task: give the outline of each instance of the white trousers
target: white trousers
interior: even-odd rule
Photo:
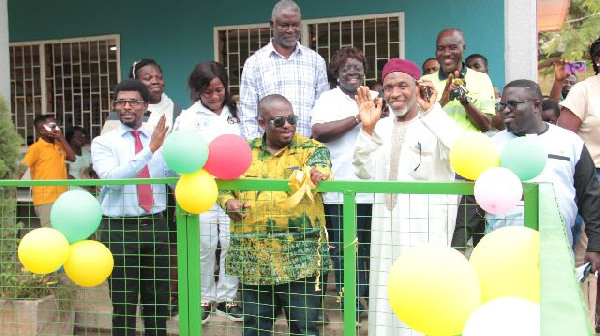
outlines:
[[[218,302],[235,301],[239,278],[225,275],[225,260],[230,239],[230,219],[217,203],[210,210],[204,213],[200,214],[200,253],[201,275],[201,289],[202,301]],[[215,282],[215,266],[216,258],[215,254],[217,246],[220,241],[220,261],[218,283]]]

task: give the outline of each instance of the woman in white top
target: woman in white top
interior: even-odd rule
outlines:
[[[230,237],[230,219],[217,203],[210,210],[200,215],[200,242],[201,276],[202,324],[208,322],[212,308],[212,302],[216,303],[216,314],[227,318],[233,321],[243,321],[242,308],[235,302],[239,279],[225,274],[225,260]],[[195,130],[201,132],[205,140],[209,143],[218,136],[224,134],[233,134],[240,135],[239,119],[237,115],[237,107],[230,94],[227,86],[228,80],[227,73],[223,65],[216,62],[207,61],[197,65],[190,75],[188,82],[192,97],[195,102],[191,107],[183,111],[174,123],[174,130]],[[214,272],[216,259],[215,254],[218,242],[221,247],[220,254],[219,281],[215,284]]]
[[[132,63],[128,78],[137,79],[143,83],[150,91],[150,98],[147,112],[143,117],[143,125],[153,130],[162,114],[166,116],[166,124],[169,128],[167,134],[171,132],[174,120],[179,116],[182,110],[181,106],[176,102],[172,101],[164,92],[165,82],[163,76],[162,69],[154,59],[142,59]],[[105,120],[101,133],[104,134],[119,127],[120,123],[120,119],[115,111],[111,111]]]
[[[589,51],[595,75],[577,83],[572,87],[565,98],[560,104],[562,108],[556,125],[572,131],[578,134],[584,142],[595,163],[597,177],[600,178],[600,37],[589,46]],[[574,247],[575,250],[576,266],[583,264],[583,253],[586,249],[587,245],[587,235],[585,237],[583,220],[579,215],[572,229],[573,239],[577,243]],[[600,308],[596,302],[600,302],[600,295],[586,302],[591,307],[590,318],[594,323],[594,306],[596,317],[600,312]],[[600,331],[600,326],[595,326],[596,332]],[[584,294],[587,300],[588,293],[586,293],[584,288]],[[600,281],[595,288],[600,289]],[[591,277],[592,283],[597,278]]]
[[[153,129],[162,115],[166,115],[166,126],[169,127],[167,135],[173,128],[173,122],[180,114],[182,110],[181,106],[169,98],[164,92],[165,84],[162,69],[158,63],[152,59],[142,59],[133,63],[128,77],[141,81],[149,90],[150,94],[150,99],[148,108],[149,116],[147,122],[147,126]]]
[[[77,159],[73,162],[67,162],[68,179],[91,179],[91,155],[89,147],[84,147],[87,143],[87,134],[83,128],[78,126],[74,126],[65,133],[65,138],[75,153]],[[68,190],[83,190],[83,188],[78,186],[70,186]],[[93,191],[92,187],[86,189]]]

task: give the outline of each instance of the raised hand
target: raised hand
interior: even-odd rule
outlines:
[[[569,62],[568,61],[563,59],[560,59],[554,63],[555,81],[563,82],[568,77],[572,74],[571,73],[566,71],[565,68],[565,64]]]
[[[382,107],[382,98],[377,98],[374,103],[371,97],[370,89],[364,86],[358,87],[357,93],[355,99],[359,108],[359,117],[362,124],[362,129],[369,134],[373,134],[376,123],[381,119]]]
[[[168,126],[166,126],[166,116],[162,115],[159,120],[152,134],[151,139],[149,146],[151,151],[154,152],[161,147],[165,139],[166,134],[168,130]]]
[[[430,109],[435,103],[437,99],[437,92],[434,86],[431,81],[425,80],[418,80],[419,93],[417,95],[417,102],[421,109],[421,110],[426,111]],[[429,88],[431,95],[427,98],[424,94],[425,88]]]

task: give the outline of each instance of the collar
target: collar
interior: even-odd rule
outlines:
[[[300,137],[302,136],[297,132],[292,139],[289,145],[280,149],[280,150],[275,153],[271,153],[267,146],[266,137],[266,133],[261,134],[263,135],[254,140],[251,147],[258,148],[263,151],[269,153],[269,155],[276,156],[280,155],[284,151],[288,149],[295,148],[299,148],[301,141]]]
[[[462,64],[462,68],[459,74],[459,78],[464,78],[467,72],[467,68],[464,62]],[[438,78],[441,80],[445,80],[448,78],[448,74],[444,73],[441,68],[438,71]]]
[[[546,122],[544,122],[544,128],[540,131],[541,132],[535,133],[537,136],[541,135],[545,133],[550,129],[551,125]],[[533,135],[534,133],[521,134],[517,134],[512,132],[511,133],[517,137],[528,136],[529,136]]]
[[[203,104],[202,104],[201,100],[198,100],[189,108],[194,110],[194,113],[213,117],[219,117],[227,119],[228,117],[232,115],[228,107],[225,103],[219,116],[217,116],[214,112],[209,109]]]
[[[135,130],[125,125],[121,122],[117,131],[120,136],[122,136],[127,133]],[[152,134],[152,132],[146,128],[146,124],[142,124],[142,125],[138,130],[147,137],[150,138]]]
[[[53,147],[57,145],[57,143],[61,143],[57,141],[51,142],[49,142],[44,139],[40,136],[36,142],[44,146],[51,146]]]
[[[279,53],[278,53],[274,47],[274,45],[272,39],[271,39],[268,45],[264,47],[268,49],[268,55],[270,55],[270,56],[274,54],[282,58],[286,58]],[[295,50],[292,53],[288,59],[298,54],[301,54],[301,45],[299,41],[298,43],[297,41]]]

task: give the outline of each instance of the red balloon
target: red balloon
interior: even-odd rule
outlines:
[[[245,173],[252,161],[252,156],[251,149],[245,140],[238,135],[230,134],[225,134],[217,137],[209,144],[209,154],[206,163],[203,168],[208,172],[214,176],[221,179],[235,179]]]

